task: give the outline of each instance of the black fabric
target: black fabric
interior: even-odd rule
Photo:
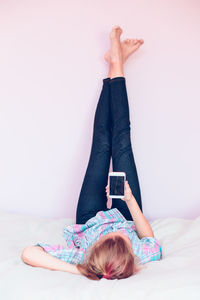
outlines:
[[[105,188],[107,184],[111,155],[112,159],[113,171],[121,171],[126,173],[126,179],[139,206],[142,212],[142,202],[138,176],[131,143],[130,130],[130,125],[129,108],[125,77],[116,77],[111,79],[107,78],[103,79],[103,84],[96,110],[94,119],[92,144],[90,156],[80,193],[77,206],[76,215],[76,224],[83,224],[92,217],[95,216],[98,211],[104,210],[108,210],[107,205],[107,200]],[[112,208],[117,208],[127,220],[133,220],[126,203],[122,199],[112,198]]]

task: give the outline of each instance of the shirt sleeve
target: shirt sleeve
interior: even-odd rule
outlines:
[[[84,258],[84,253],[83,251],[76,248],[73,248],[71,249],[62,245],[52,245],[44,243],[38,243],[34,245],[37,246],[39,246],[43,248],[46,252],[53,256],[58,258],[64,261],[69,263],[74,264],[82,263]]]
[[[141,253],[140,257],[142,265],[143,264],[152,261],[154,261],[162,259],[162,248],[160,243],[156,238],[152,237],[145,237],[141,239],[140,238],[141,248]]]

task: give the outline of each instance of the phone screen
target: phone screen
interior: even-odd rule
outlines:
[[[110,186],[109,184],[110,193],[108,194],[113,195],[123,196],[124,194],[124,176],[110,176]]]

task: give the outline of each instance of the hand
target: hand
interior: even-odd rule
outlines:
[[[127,180],[126,182],[125,180],[125,194],[124,198],[122,198],[120,199],[126,202],[130,201],[133,197],[133,195],[130,187]],[[109,198],[109,185],[107,185],[105,189],[106,189],[106,193],[108,198]]]
[[[122,200],[126,202],[130,201],[133,197],[132,191],[129,185],[127,179],[125,182],[125,194],[124,192],[125,197],[120,199],[122,199]]]

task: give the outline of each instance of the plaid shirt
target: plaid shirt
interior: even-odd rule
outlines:
[[[64,226],[63,232],[63,236],[66,242],[66,245],[52,245],[44,243],[38,243],[34,245],[40,246],[48,253],[60,259],[69,263],[74,264],[82,263],[90,246],[98,240],[102,236],[108,233],[120,230],[123,233],[128,236],[132,244],[133,252],[137,257],[139,263],[144,264],[151,261],[160,260],[162,257],[162,249],[161,245],[157,239],[152,237],[145,237],[139,240],[134,222],[135,221],[127,221],[117,208],[113,208],[105,211],[99,211],[95,216],[91,218],[84,224],[76,224]]]

